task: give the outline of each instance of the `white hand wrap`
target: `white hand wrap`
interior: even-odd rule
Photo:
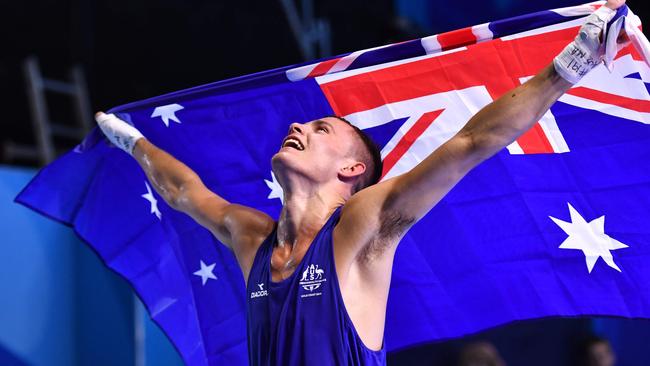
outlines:
[[[608,22],[616,15],[617,11],[604,6],[602,6],[589,16],[586,19],[574,41],[567,46],[553,61],[555,69],[560,76],[571,83],[575,84],[592,69],[602,62],[605,52],[605,42],[601,42],[600,37],[604,32]]]
[[[118,118],[113,114],[105,114],[100,112],[95,117],[96,120],[100,128],[107,138],[115,145],[130,154],[132,154],[135,144],[137,140],[144,137],[138,130],[124,121]]]

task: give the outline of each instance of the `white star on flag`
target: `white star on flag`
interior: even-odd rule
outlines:
[[[147,193],[141,195],[143,198],[150,202],[151,207],[150,208],[150,213],[153,213],[160,221],[161,217],[161,213],[158,208],[157,203],[157,201],[152,192],[151,188],[145,180],[145,184],[147,191]]]
[[[170,104],[168,105],[156,107],[151,115],[151,118],[160,117],[165,125],[169,128],[169,120],[173,121],[180,124],[181,122],[175,114],[178,111],[184,109],[184,107],[178,104]]]
[[[598,218],[588,222],[568,203],[571,218],[571,222],[566,222],[553,217],[549,216],[558,226],[563,229],[568,236],[559,247],[562,249],[575,249],[582,250],[585,256],[588,271],[590,274],[599,256],[603,259],[607,265],[620,272],[622,271],[615,263],[612,255],[609,251],[629,247],[604,233],[604,215]]]
[[[282,188],[277,181],[275,176],[273,172],[271,172],[272,180],[273,181],[271,181],[264,179],[265,182],[268,187],[271,191],[268,196],[267,198],[270,199],[275,198],[279,198],[283,204],[283,192]]]
[[[213,274],[213,270],[216,264],[216,263],[210,264],[212,265],[206,265],[201,259],[200,264],[200,269],[193,273],[195,275],[201,277],[202,281],[202,285],[204,286],[208,280],[208,279],[212,279],[217,280],[217,277]]]

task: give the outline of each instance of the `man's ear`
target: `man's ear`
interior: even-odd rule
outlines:
[[[361,175],[366,171],[366,167],[364,163],[358,161],[354,161],[346,166],[340,169],[338,174],[341,179],[345,181],[356,178]]]

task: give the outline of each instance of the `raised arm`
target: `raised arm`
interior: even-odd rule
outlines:
[[[607,4],[589,17],[576,38],[554,61],[533,78],[486,106],[470,119],[458,133],[432,153],[414,168],[408,172],[360,191],[348,201],[341,217],[341,229],[347,237],[353,237],[358,246],[352,249],[356,254],[381,253],[387,248],[393,248],[407,229],[422,217],[441,200],[466,173],[480,163],[508,145],[534,125],[559,97],[592,68],[599,64],[602,58],[601,32],[604,24],[616,14],[614,10],[624,4],[624,0],[610,0]]]
[[[106,114],[99,112],[96,117],[99,126],[111,142],[133,156],[139,163],[154,188],[171,207],[189,215],[200,224],[212,232],[217,238],[234,252],[246,278],[258,246],[273,228],[274,222],[269,216],[257,210],[228,202],[207,188],[197,174],[186,165],[150,142],[135,128],[111,114]]]
[[[452,138],[445,143],[409,172],[386,182],[388,187],[380,189],[390,189],[393,205],[403,211],[403,215],[417,221],[445,196],[448,192],[467,172],[511,143],[535,124],[557,99],[573,85],[557,74],[553,65],[549,65],[533,78],[486,106],[470,119],[466,125]]]

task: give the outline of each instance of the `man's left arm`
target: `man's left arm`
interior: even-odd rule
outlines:
[[[387,249],[393,249],[404,233],[440,201],[467,172],[511,143],[535,124],[558,98],[564,94],[585,72],[573,66],[580,62],[585,69],[594,68],[600,61],[600,40],[602,28],[613,15],[614,10],[624,4],[624,0],[610,0],[603,9],[592,15],[581,29],[580,34],[553,62],[534,77],[483,108],[453,137],[438,148],[409,172],[382,182],[358,192],[346,204],[342,212],[340,230],[356,244],[348,250],[348,254],[358,257],[359,255],[375,257]],[[575,52],[575,48],[580,48],[580,52]]]
[[[351,235],[360,246],[386,240],[381,246],[386,247],[399,240],[404,232],[439,202],[467,172],[509,144],[533,126],[559,97],[573,85],[557,75],[553,65],[549,65],[534,77],[486,106],[473,116],[459,132],[433,152],[409,172],[368,187],[352,196],[343,209],[340,226],[346,233],[346,237]]]
[[[453,137],[445,143],[409,172],[395,178],[393,182],[386,182],[390,191],[385,205],[382,210],[400,210],[404,217],[409,217],[417,221],[442,199],[448,192],[467,172],[511,143],[533,126],[559,97],[565,93],[572,85],[557,74],[553,65],[549,65],[534,77],[486,106],[470,119],[466,125]]]

